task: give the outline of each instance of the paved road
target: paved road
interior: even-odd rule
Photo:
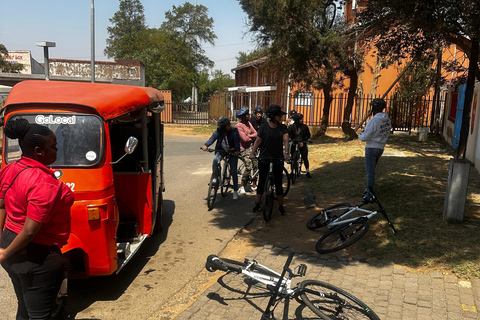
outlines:
[[[163,231],[148,240],[129,264],[116,276],[70,281],[70,296],[69,307],[70,319],[100,319],[104,320],[115,319],[146,319],[167,301],[165,300],[179,290],[203,269],[206,255],[220,252],[233,237],[253,216],[249,211],[254,196],[243,197],[233,203],[231,193],[225,198],[221,198],[213,211],[207,211],[205,199],[213,154],[202,152],[199,148],[206,139],[197,137],[185,137],[167,136],[165,140],[165,168],[166,190],[164,197]],[[0,274],[0,301],[1,319],[14,319],[16,300],[9,280],[2,268]]]
[[[435,272],[428,274],[409,273],[404,267],[385,261],[353,259],[346,256],[335,256],[296,252],[292,267],[302,263],[307,265],[306,278],[294,278],[291,283],[296,284],[304,279],[315,279],[332,284],[354,295],[374,310],[381,319],[401,320],[480,319],[480,278],[469,281],[462,281],[454,276]],[[269,297],[266,291],[253,286],[248,294],[244,295],[248,287],[240,275],[230,273],[224,275],[201,295],[189,308],[173,319],[178,320],[213,320],[228,319],[259,320],[268,303]],[[280,272],[291,248],[266,246],[254,249],[247,257]],[[283,316],[284,304],[280,304],[275,311],[276,319],[318,319],[318,317],[312,317],[308,308],[291,299],[287,317]]]

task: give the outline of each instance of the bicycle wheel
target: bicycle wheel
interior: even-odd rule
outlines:
[[[289,191],[290,187],[290,176],[287,169],[284,166],[283,170],[284,174],[282,177],[282,178],[283,196],[286,197]]]
[[[365,319],[380,320],[380,319],[371,308],[354,296],[347,292],[333,285],[316,280],[304,280],[299,284],[299,288],[305,290],[305,291],[300,294],[300,297],[305,304],[317,315],[324,319]]]
[[[348,202],[334,205],[322,210],[314,215],[313,217],[308,220],[307,225],[307,229],[314,230],[323,227],[331,223],[335,219],[343,214],[349,210],[351,206]]]
[[[243,180],[243,176],[245,171],[245,162],[242,157],[241,159],[239,156],[239,162],[237,170],[238,180],[238,181],[242,181]]]
[[[358,241],[358,240],[365,235],[368,230],[369,226],[368,221],[362,218],[357,219],[357,220],[340,225],[333,228],[320,238],[316,244],[316,251],[323,254],[337,251],[347,247]]]
[[[209,210],[212,210],[213,208],[214,201],[215,201],[218,188],[218,181],[214,181],[214,175],[212,174],[209,184],[208,190],[207,201],[207,206]]]
[[[226,161],[223,168],[223,169],[221,185],[221,194],[224,198],[226,196],[229,186],[230,188],[231,182],[231,177],[229,164]]]
[[[269,175],[267,178],[265,185],[264,193],[262,198],[263,212],[264,219],[266,222],[270,221],[272,215],[274,198],[275,198],[273,180],[273,176]]]
[[[294,184],[298,175],[299,170],[298,163],[298,157],[296,153],[294,153],[294,154],[291,165],[291,174],[290,172],[291,183]]]

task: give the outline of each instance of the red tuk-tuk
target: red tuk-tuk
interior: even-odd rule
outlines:
[[[89,83],[45,81],[24,81],[13,87],[3,109],[5,122],[15,118],[24,118],[31,122],[47,126],[54,132],[57,138],[57,161],[50,166],[62,175],[61,179],[74,191],[75,201],[71,211],[71,233],[67,244],[61,249],[69,259],[69,276],[75,278],[108,275],[119,271],[133,256],[147,237],[151,236],[155,228],[160,229],[164,188],[163,175],[163,126],[160,119],[160,113],[164,108],[164,99],[162,93],[152,88],[121,85]],[[20,158],[21,154],[18,141],[3,137],[2,167]]]

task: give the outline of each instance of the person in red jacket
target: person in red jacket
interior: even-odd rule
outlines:
[[[240,121],[236,124],[236,128],[238,129],[240,137],[240,142],[241,150],[240,157],[245,165],[245,169],[242,176],[241,186],[239,190],[239,194],[246,194],[245,186],[250,178],[251,173],[258,170],[258,164],[257,160],[249,158],[253,144],[257,136],[257,131],[253,127],[249,120],[250,120],[250,114],[248,109],[245,107],[237,111],[236,116]],[[256,191],[256,178],[252,183],[252,191]]]
[[[54,162],[57,156],[56,139],[55,135],[49,128],[36,124],[30,124],[26,119],[8,120],[4,129],[5,135],[11,139],[18,139],[22,154],[21,159],[7,165],[0,173],[0,263],[7,272],[13,284],[18,301],[17,320],[26,319],[50,319],[53,306],[63,278],[64,270],[64,262],[60,248],[67,243],[70,233],[70,209],[74,201],[74,196],[70,188],[55,178],[54,172],[46,167]]]

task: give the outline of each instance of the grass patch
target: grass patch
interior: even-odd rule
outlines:
[[[435,270],[452,273],[464,278],[472,278],[480,275],[480,205],[478,172],[473,169],[471,174],[464,223],[448,224],[443,219],[443,210],[450,156],[453,151],[438,137],[430,136],[428,142],[419,142],[417,135],[397,134],[390,135],[388,146],[377,167],[375,187],[377,195],[399,233],[393,234],[384,219],[379,214],[372,219],[369,232],[356,246],[357,254],[388,260],[419,270],[425,269],[429,271]],[[311,167],[316,167],[312,173],[315,177],[309,184],[317,198],[320,207],[325,207],[338,202],[357,202],[366,185],[364,162],[364,143],[358,140],[345,141],[341,132],[329,129],[326,136],[316,138],[310,148]]]

